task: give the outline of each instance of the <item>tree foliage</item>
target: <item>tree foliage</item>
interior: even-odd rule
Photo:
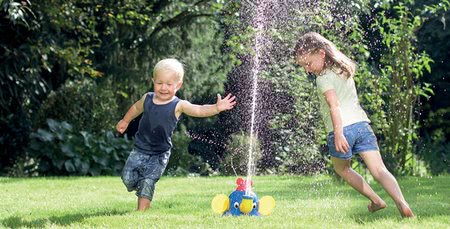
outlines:
[[[0,20],[1,26],[0,50],[1,54],[0,78],[1,86],[0,101],[1,113],[0,126],[4,129],[14,129],[1,135],[2,148],[1,152],[2,170],[7,169],[19,158],[26,158],[25,150],[29,141],[28,137],[33,127],[38,128],[42,124],[47,111],[54,118],[62,118],[71,123],[84,123],[85,127],[100,124],[96,118],[80,122],[77,118],[100,115],[94,113],[102,109],[81,108],[86,114],[79,117],[72,109],[71,114],[64,114],[64,110],[55,109],[51,104],[68,96],[75,96],[66,90],[56,98],[49,92],[56,91],[69,80],[74,82],[88,78],[95,80],[96,90],[113,92],[112,99],[116,101],[117,110],[106,115],[112,116],[107,120],[119,120],[128,107],[151,88],[150,78],[152,74],[152,67],[159,59],[171,56],[179,58],[186,66],[187,77],[180,96],[198,102],[204,102],[203,97],[212,97],[222,90],[226,72],[229,66],[226,62],[227,57],[219,54],[222,37],[215,19],[223,4],[219,1],[196,0],[179,2],[161,1],[87,1],[83,0],[71,1],[19,1],[7,0],[1,2]],[[86,101],[94,101],[95,94],[83,95]],[[72,91],[83,92],[85,86],[81,84]],[[78,132],[83,130],[80,125],[74,125]],[[185,119],[186,126],[195,121]],[[74,97],[73,102],[84,101]],[[98,129],[93,132],[102,131]]]
[[[178,96],[197,104],[214,103],[217,93],[234,93],[238,99],[238,106],[232,111],[221,113],[218,118],[202,119],[183,117],[173,137],[174,147],[168,172],[173,175],[194,173],[204,175],[222,171],[230,173],[229,161],[240,151],[245,158],[248,147],[240,143],[250,138],[253,98],[257,104],[254,119],[254,141],[258,142],[258,173],[300,173],[305,174],[323,171],[328,163],[324,129],[318,111],[318,104],[314,80],[293,63],[292,51],[298,36],[307,31],[316,31],[333,41],[340,49],[359,64],[355,79],[361,103],[369,115],[380,143],[382,154],[389,167],[399,173],[417,173],[418,159],[426,161],[426,167],[436,174],[443,172],[448,164],[448,101],[445,96],[448,89],[448,53],[444,47],[448,47],[448,0],[398,1],[365,0],[325,1],[282,0],[272,1],[251,1],[192,0],[184,1],[77,0],[71,1],[49,0],[36,1],[2,0],[0,6],[0,125],[2,131],[0,138],[0,173],[5,173],[15,165],[15,171],[37,164],[41,173],[56,174],[117,174],[119,161],[111,159],[100,173],[87,171],[99,162],[91,156],[103,154],[104,150],[93,150],[79,139],[90,138],[100,148],[109,148],[118,142],[131,148],[131,143],[107,134],[133,103],[152,88],[151,79],[153,65],[162,58],[175,57],[185,64],[186,76]],[[60,136],[55,130],[59,128],[70,138],[47,141],[49,135]],[[133,136],[139,119],[130,124],[127,136]],[[84,149],[73,154],[67,155],[69,147]],[[40,161],[49,165],[48,169],[38,165]],[[252,96],[255,83],[257,83],[256,97]],[[60,155],[65,155],[62,167]],[[441,157],[445,162],[435,164]],[[56,119],[49,125],[48,118]],[[353,166],[361,166],[356,160]]]
[[[418,107],[420,98],[428,99],[434,94],[428,83],[423,83],[423,77],[426,72],[430,73],[432,60],[426,52],[417,50],[417,41],[416,32],[423,24],[425,18],[411,9],[412,0],[411,2],[401,3],[385,8],[379,14],[373,25],[379,30],[383,44],[386,48],[380,60],[382,77],[386,79],[386,91],[383,96],[386,105],[385,112],[385,119],[381,128],[383,148],[388,159],[388,167],[399,173],[404,173],[413,174],[415,168],[414,163],[418,163],[415,156],[416,151],[414,144],[418,138],[419,120]],[[447,6],[426,6],[430,9],[436,9]],[[388,14],[389,10],[392,14]]]
[[[447,1],[416,1],[416,5],[420,6],[422,16],[427,18],[417,32],[418,48],[427,52],[433,61],[430,65],[432,70],[431,73],[424,72],[423,83],[428,83],[433,90],[434,95],[427,99],[420,99],[420,138],[417,145],[420,158],[425,161],[428,169],[433,174],[449,173],[450,164],[450,144],[448,140],[450,139],[450,102],[447,98],[448,91],[450,87],[450,66],[447,64],[450,59],[450,53],[446,50],[450,50],[450,30],[447,28],[450,23],[450,12]],[[426,7],[428,5],[440,6],[442,7]]]

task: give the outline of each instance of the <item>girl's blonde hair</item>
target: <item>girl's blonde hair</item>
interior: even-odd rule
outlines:
[[[183,81],[184,71],[183,64],[179,61],[176,59],[172,58],[168,58],[166,59],[160,60],[155,66],[153,72],[153,77],[155,77],[158,71],[165,70],[169,70],[175,72],[180,81]]]
[[[295,47],[295,53],[296,57],[305,55],[305,54],[318,52],[321,49],[325,51],[325,68],[333,67],[338,69],[341,71],[337,74],[343,75],[348,78],[353,77],[355,73],[356,66],[354,62],[340,51],[336,47],[333,43],[324,37],[317,33],[313,32],[309,32],[300,37]]]

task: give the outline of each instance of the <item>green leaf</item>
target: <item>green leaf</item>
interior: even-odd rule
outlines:
[[[64,164],[66,171],[68,171],[69,173],[73,173],[77,170],[75,170],[75,166],[73,164],[71,160],[67,160],[67,162],[66,160]]]
[[[47,142],[52,142],[54,138],[53,134],[47,131],[42,129],[38,129],[37,134],[38,138],[42,141]]]
[[[102,174],[100,172],[102,171],[97,167],[91,167],[90,166],[89,171],[88,173],[93,176],[98,176]]]
[[[63,152],[65,156],[72,157],[76,156],[75,155],[75,153],[73,151],[73,146],[67,143],[62,143],[61,145],[60,143],[60,148],[62,152]]]
[[[89,148],[93,148],[92,147],[89,140],[91,139],[92,135],[86,131],[80,131],[80,133],[83,137],[84,141],[84,145]]]
[[[88,162],[84,161],[81,162],[81,167],[80,171],[82,175],[86,175],[88,173],[90,166]]]

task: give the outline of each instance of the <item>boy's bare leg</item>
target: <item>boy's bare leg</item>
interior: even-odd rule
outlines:
[[[405,199],[397,182],[394,176],[388,171],[383,162],[379,151],[369,151],[360,154],[368,168],[373,177],[377,180],[394,201],[402,216],[403,217],[414,217],[413,213]]]
[[[337,173],[349,184],[356,190],[368,198],[371,202],[368,207],[368,209],[371,213],[377,211],[386,207],[386,203],[378,196],[364,179],[350,167],[350,160],[343,160],[335,157],[331,157],[334,168]]]
[[[137,210],[140,211],[144,211],[148,209],[149,208],[150,208],[151,201],[149,199],[142,197],[138,197],[138,205]]]

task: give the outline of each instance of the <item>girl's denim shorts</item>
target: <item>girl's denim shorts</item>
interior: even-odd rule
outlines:
[[[368,122],[359,122],[343,127],[343,133],[350,147],[349,148],[348,152],[344,153],[338,152],[336,151],[334,139],[335,137],[333,132],[328,133],[327,138],[327,143],[329,150],[329,154],[334,157],[345,160],[351,159],[353,155],[368,151],[380,151],[377,143],[377,139],[373,131]]]

